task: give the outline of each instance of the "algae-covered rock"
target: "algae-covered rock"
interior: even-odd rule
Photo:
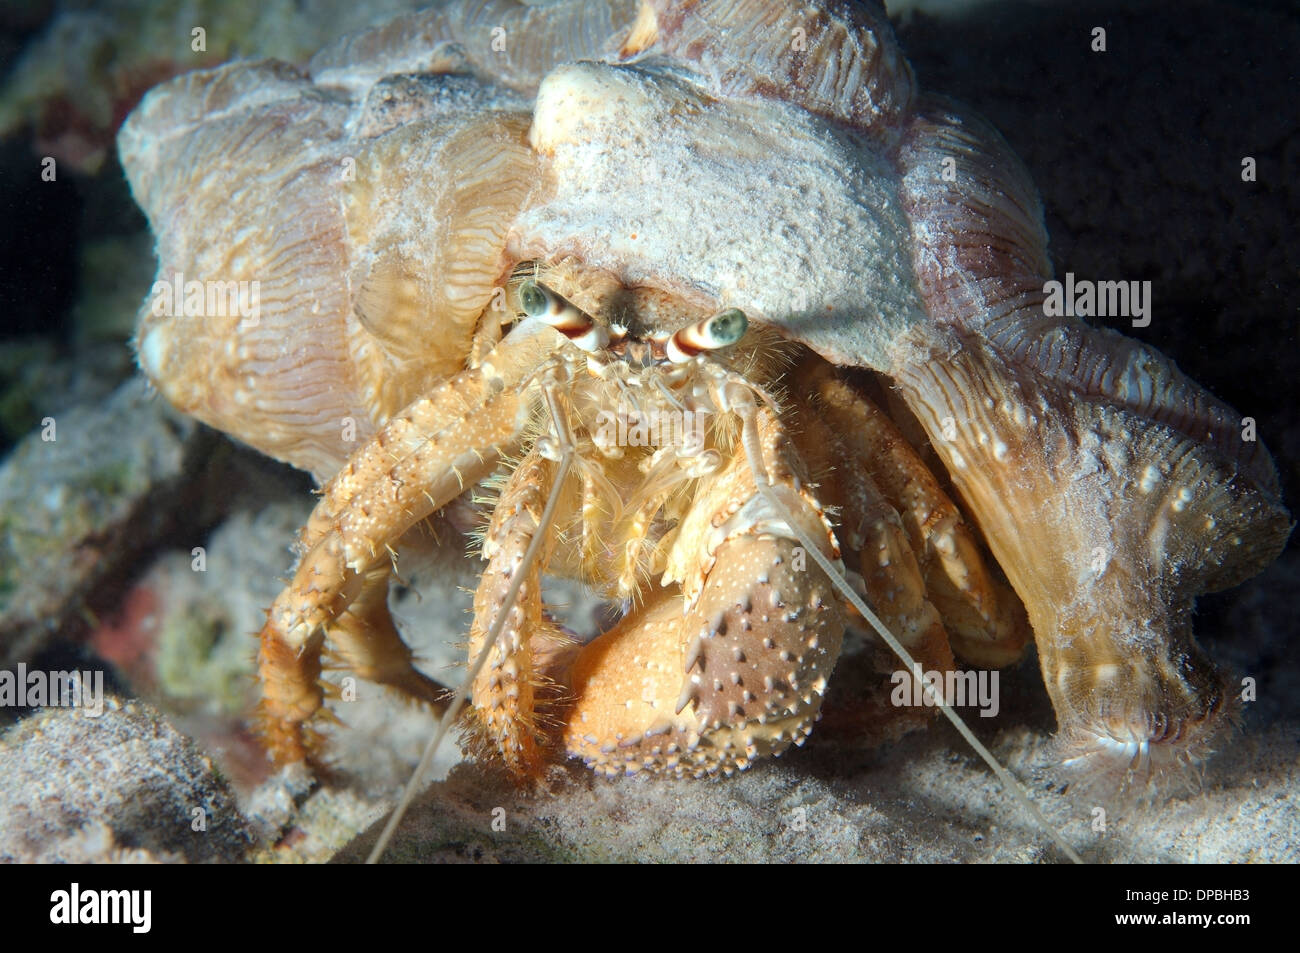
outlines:
[[[260,628],[266,610],[282,586],[280,579],[291,563],[289,545],[311,510],[311,497],[304,494],[301,499],[272,502],[257,510],[238,509],[197,547],[164,555],[143,580],[155,597],[156,643],[152,651],[152,682],[171,702],[198,707],[217,715],[240,716],[250,710],[257,699],[254,658],[256,645],[250,636]]]
[[[334,38],[421,5],[417,0],[269,0],[255,4],[208,0],[62,0],[41,35],[27,46],[0,89],[0,136],[27,126],[34,132],[36,149],[82,172],[97,172],[111,147],[118,124],[149,87],[184,71],[214,66],[233,56],[301,61]]]
[[[0,466],[0,666],[31,657],[43,639],[81,611],[85,594],[125,559],[159,539],[172,524],[176,500],[194,487],[186,477],[186,466],[198,438],[199,426],[172,413],[163,402],[151,398],[143,381],[134,378],[123,385],[102,405],[81,405],[45,417]]]
[[[87,708],[49,708],[16,724],[0,740],[0,862],[115,862],[148,861],[231,862],[244,859],[253,842],[249,825],[210,760],[148,705],[106,697],[97,717]]]

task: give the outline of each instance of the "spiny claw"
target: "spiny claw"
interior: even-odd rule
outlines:
[[[606,774],[651,770],[690,775],[730,774],[760,757],[777,754],[806,737],[817,717],[826,683],[839,653],[844,621],[827,579],[801,558],[801,546],[784,528],[786,516],[770,512],[757,491],[755,475],[739,447],[729,465],[707,488],[686,516],[670,556],[664,582],[681,581],[680,593],[669,587],[580,652],[569,681],[575,702],[564,718],[567,751]],[[792,451],[773,419],[763,411],[765,468],[794,506],[794,518],[820,534],[827,554],[837,552],[836,542],[816,501],[800,489]]]

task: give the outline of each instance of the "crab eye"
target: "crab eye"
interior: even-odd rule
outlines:
[[[519,298],[524,311],[529,317],[539,318],[550,310],[550,302],[545,291],[535,280],[528,279],[519,288]]]
[[[724,311],[705,321],[704,336],[711,339],[713,347],[725,347],[737,343],[744,335],[748,326],[747,318],[743,311],[732,308]]]
[[[675,363],[686,362],[703,351],[719,349],[733,345],[743,338],[748,326],[748,320],[743,311],[733,308],[723,311],[707,319],[677,331],[669,341],[666,350],[671,361]]]
[[[562,296],[534,279],[527,279],[519,288],[519,300],[526,314],[554,328],[564,335],[582,350],[593,353],[603,350],[609,343],[608,330],[596,322],[592,317]]]

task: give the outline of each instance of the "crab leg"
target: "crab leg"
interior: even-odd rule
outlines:
[[[394,688],[407,696],[425,701],[439,715],[444,709],[444,688],[414,668],[412,651],[402,640],[394,624],[387,602],[391,569],[382,565],[367,571],[359,596],[327,626],[329,645],[346,668],[367,680]]]
[[[941,613],[957,655],[978,666],[1002,667],[1018,661],[1031,635],[1023,608],[1011,588],[987,569],[975,538],[959,510],[886,414],[823,366],[812,372],[811,391],[817,395],[816,415],[841,437],[852,459],[861,465],[901,517],[926,582],[929,599]]]
[[[520,775],[535,774],[541,762],[536,714],[536,690],[540,680],[534,658],[533,636],[541,629],[554,630],[543,619],[540,580],[541,570],[549,561],[555,540],[544,538],[542,548],[531,561],[524,558],[542,523],[542,516],[555,476],[553,463],[532,451],[512,475],[497,504],[484,541],[483,554],[489,560],[475,595],[469,657],[475,660],[484,649],[485,641],[501,614],[499,634],[473,684],[472,695],[476,718],[470,738],[477,747],[501,753],[509,769]],[[514,598],[506,602],[514,586]]]
[[[751,392],[734,393],[729,389],[724,392],[728,404],[742,420],[744,449],[760,496],[766,501],[774,514],[786,516],[794,536],[806,543],[808,553],[834,583],[839,592],[871,626],[905,666],[912,668],[917,664],[908,651],[845,580],[836,566],[821,549],[814,537],[791,516],[792,511],[777,492],[778,480],[765,465],[758,447],[761,429],[757,409]],[[943,698],[939,698],[937,707],[970,745],[985,761],[1002,782],[1004,787],[1051,836],[1061,849],[1076,863],[1082,863],[1081,857],[1049,822],[1017,781],[993,756]]]
[[[327,485],[300,539],[303,554],[292,580],[273,603],[260,636],[259,671],[264,687],[259,716],[268,750],[278,762],[303,760],[309,752],[302,725],[319,710],[324,696],[319,682],[322,629],[337,619],[363,590],[363,575],[388,555],[388,544],[470,486],[489,475],[526,426],[533,407],[524,386],[537,370],[539,352],[549,354],[554,348],[555,332],[545,327],[519,327],[482,365],[456,375],[391,419],[350,461],[340,474]],[[372,646],[387,646],[385,673],[399,681],[410,680],[393,669],[392,642],[374,608],[378,596],[369,596],[366,609],[343,624],[345,644],[357,651],[370,638]],[[362,636],[376,621],[382,628]]]
[[[858,563],[868,602],[875,607],[882,621],[917,660],[928,669],[951,670],[955,665],[941,616],[927,594],[925,582],[902,519],[866,471],[860,459],[849,453],[835,433],[813,413],[802,414],[806,430],[798,443],[811,469],[825,473],[826,495],[840,507],[839,539],[846,550],[859,554]],[[858,466],[832,468],[834,461],[850,460]]]

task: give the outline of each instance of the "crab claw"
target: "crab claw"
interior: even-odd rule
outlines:
[[[826,683],[840,653],[844,619],[830,581],[807,557],[788,524],[757,492],[754,475],[740,450],[687,517],[669,560],[665,582],[681,581],[680,594],[672,587],[579,653],[568,678],[575,702],[565,719],[565,745],[569,753],[608,775],[647,769],[696,776],[733,773],[760,757],[777,754],[807,738],[818,716]],[[764,464],[785,507],[832,560],[839,556],[837,543],[819,503],[801,487],[795,455],[767,408],[760,411]]]

